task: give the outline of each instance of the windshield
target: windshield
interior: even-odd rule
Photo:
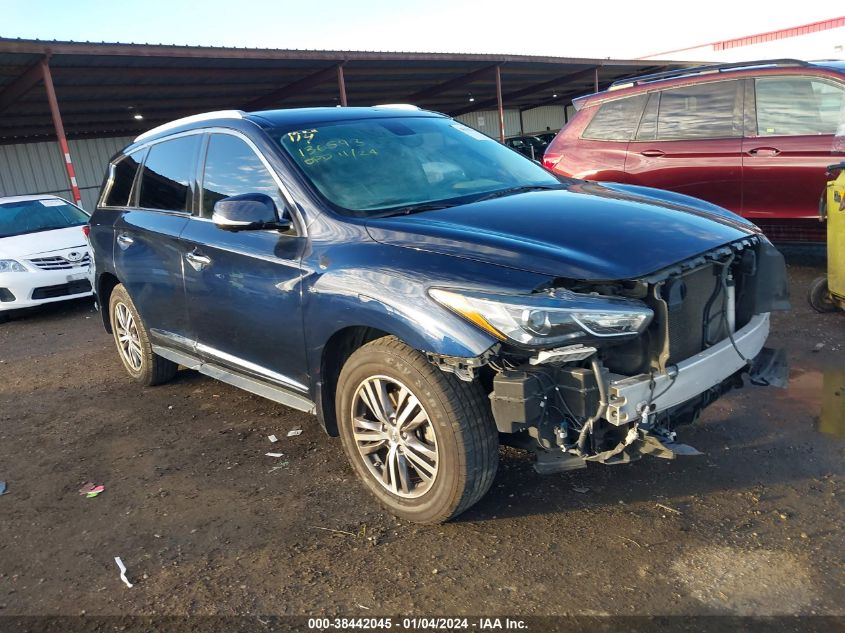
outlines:
[[[83,225],[87,223],[89,218],[87,214],[77,207],[59,199],[42,199],[4,203],[0,203],[0,238]]]
[[[358,215],[371,216],[388,214],[391,210],[405,212],[462,203],[497,192],[520,188],[560,186],[560,181],[541,167],[483,134],[451,119],[404,117],[330,123],[308,129],[277,134],[282,146],[319,191],[335,206]]]

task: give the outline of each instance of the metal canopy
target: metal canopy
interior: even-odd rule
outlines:
[[[210,110],[233,109],[251,110],[326,105],[367,105],[404,102],[451,114],[498,107],[525,109],[550,104],[567,105],[573,98],[627,77],[692,65],[684,62],[596,59],[510,55],[253,49],[43,41],[0,38],[0,143],[21,143],[58,138],[52,115],[58,109],[68,139],[135,134],[172,119]],[[44,60],[52,77],[57,103],[52,113],[44,80]],[[500,80],[501,104],[497,98],[497,76]]]

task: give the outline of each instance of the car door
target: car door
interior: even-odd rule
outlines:
[[[301,311],[300,262],[307,239],[295,229],[283,234],[276,230],[223,230],[211,221],[215,202],[225,197],[248,193],[265,193],[275,201],[280,216],[290,215],[290,201],[282,191],[281,183],[253,143],[235,132],[221,131],[208,134],[201,177],[200,199],[196,215],[189,220],[182,234],[184,250],[186,292],[192,335],[197,339],[197,350],[205,359],[299,391],[305,391],[307,375]]]
[[[115,267],[119,278],[126,288],[153,337],[181,347],[191,347],[191,342],[184,340],[188,332],[188,320],[184,293],[182,248],[179,237],[188,222],[195,192],[195,175],[201,135],[188,134],[155,143],[147,150],[142,163],[131,205],[115,223],[115,244],[114,251]]]
[[[574,177],[592,180],[622,182],[628,182],[625,172],[625,165],[627,148],[635,132],[646,102],[646,95],[639,94],[611,100],[594,107],[596,111],[584,129],[577,143],[569,148],[566,139],[559,137],[555,143],[555,153],[562,153],[562,161],[557,166],[565,164],[567,172]]]
[[[749,80],[746,110],[746,136],[743,141],[743,214],[750,218],[816,218],[819,198],[825,187],[827,166],[840,159],[833,154],[835,136],[845,105],[845,85],[828,78],[792,75],[759,77]]]
[[[742,157],[742,83],[736,80],[705,82],[651,93],[635,136],[628,146],[625,162],[625,171],[632,183],[674,191],[706,200],[736,212],[741,211]]]

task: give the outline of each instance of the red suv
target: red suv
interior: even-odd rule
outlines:
[[[590,180],[611,181],[662,188],[705,199],[753,220],[774,240],[824,241],[824,231],[818,220],[818,200],[825,187],[825,168],[845,147],[842,122],[845,111],[845,61],[806,62],[795,60],[769,60],[683,69],[631,78],[613,84],[608,90],[573,100],[577,113],[548,146],[543,163],[558,174]]]

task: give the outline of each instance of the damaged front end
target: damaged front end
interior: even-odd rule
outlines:
[[[764,237],[752,236],[703,254],[643,278],[600,283],[557,279],[526,297],[506,297],[432,289],[432,298],[499,338],[501,342],[478,359],[429,358],[465,380],[481,379],[490,393],[492,413],[504,442],[537,452],[536,470],[545,473],[585,467],[588,461],[610,464],[627,463],[646,453],[668,458],[698,451],[675,441],[675,428],[695,421],[703,409],[727,391],[742,386],[744,374],[755,384],[786,385],[786,364],[782,353],[763,348],[769,331],[769,312],[789,308],[784,259]]]

